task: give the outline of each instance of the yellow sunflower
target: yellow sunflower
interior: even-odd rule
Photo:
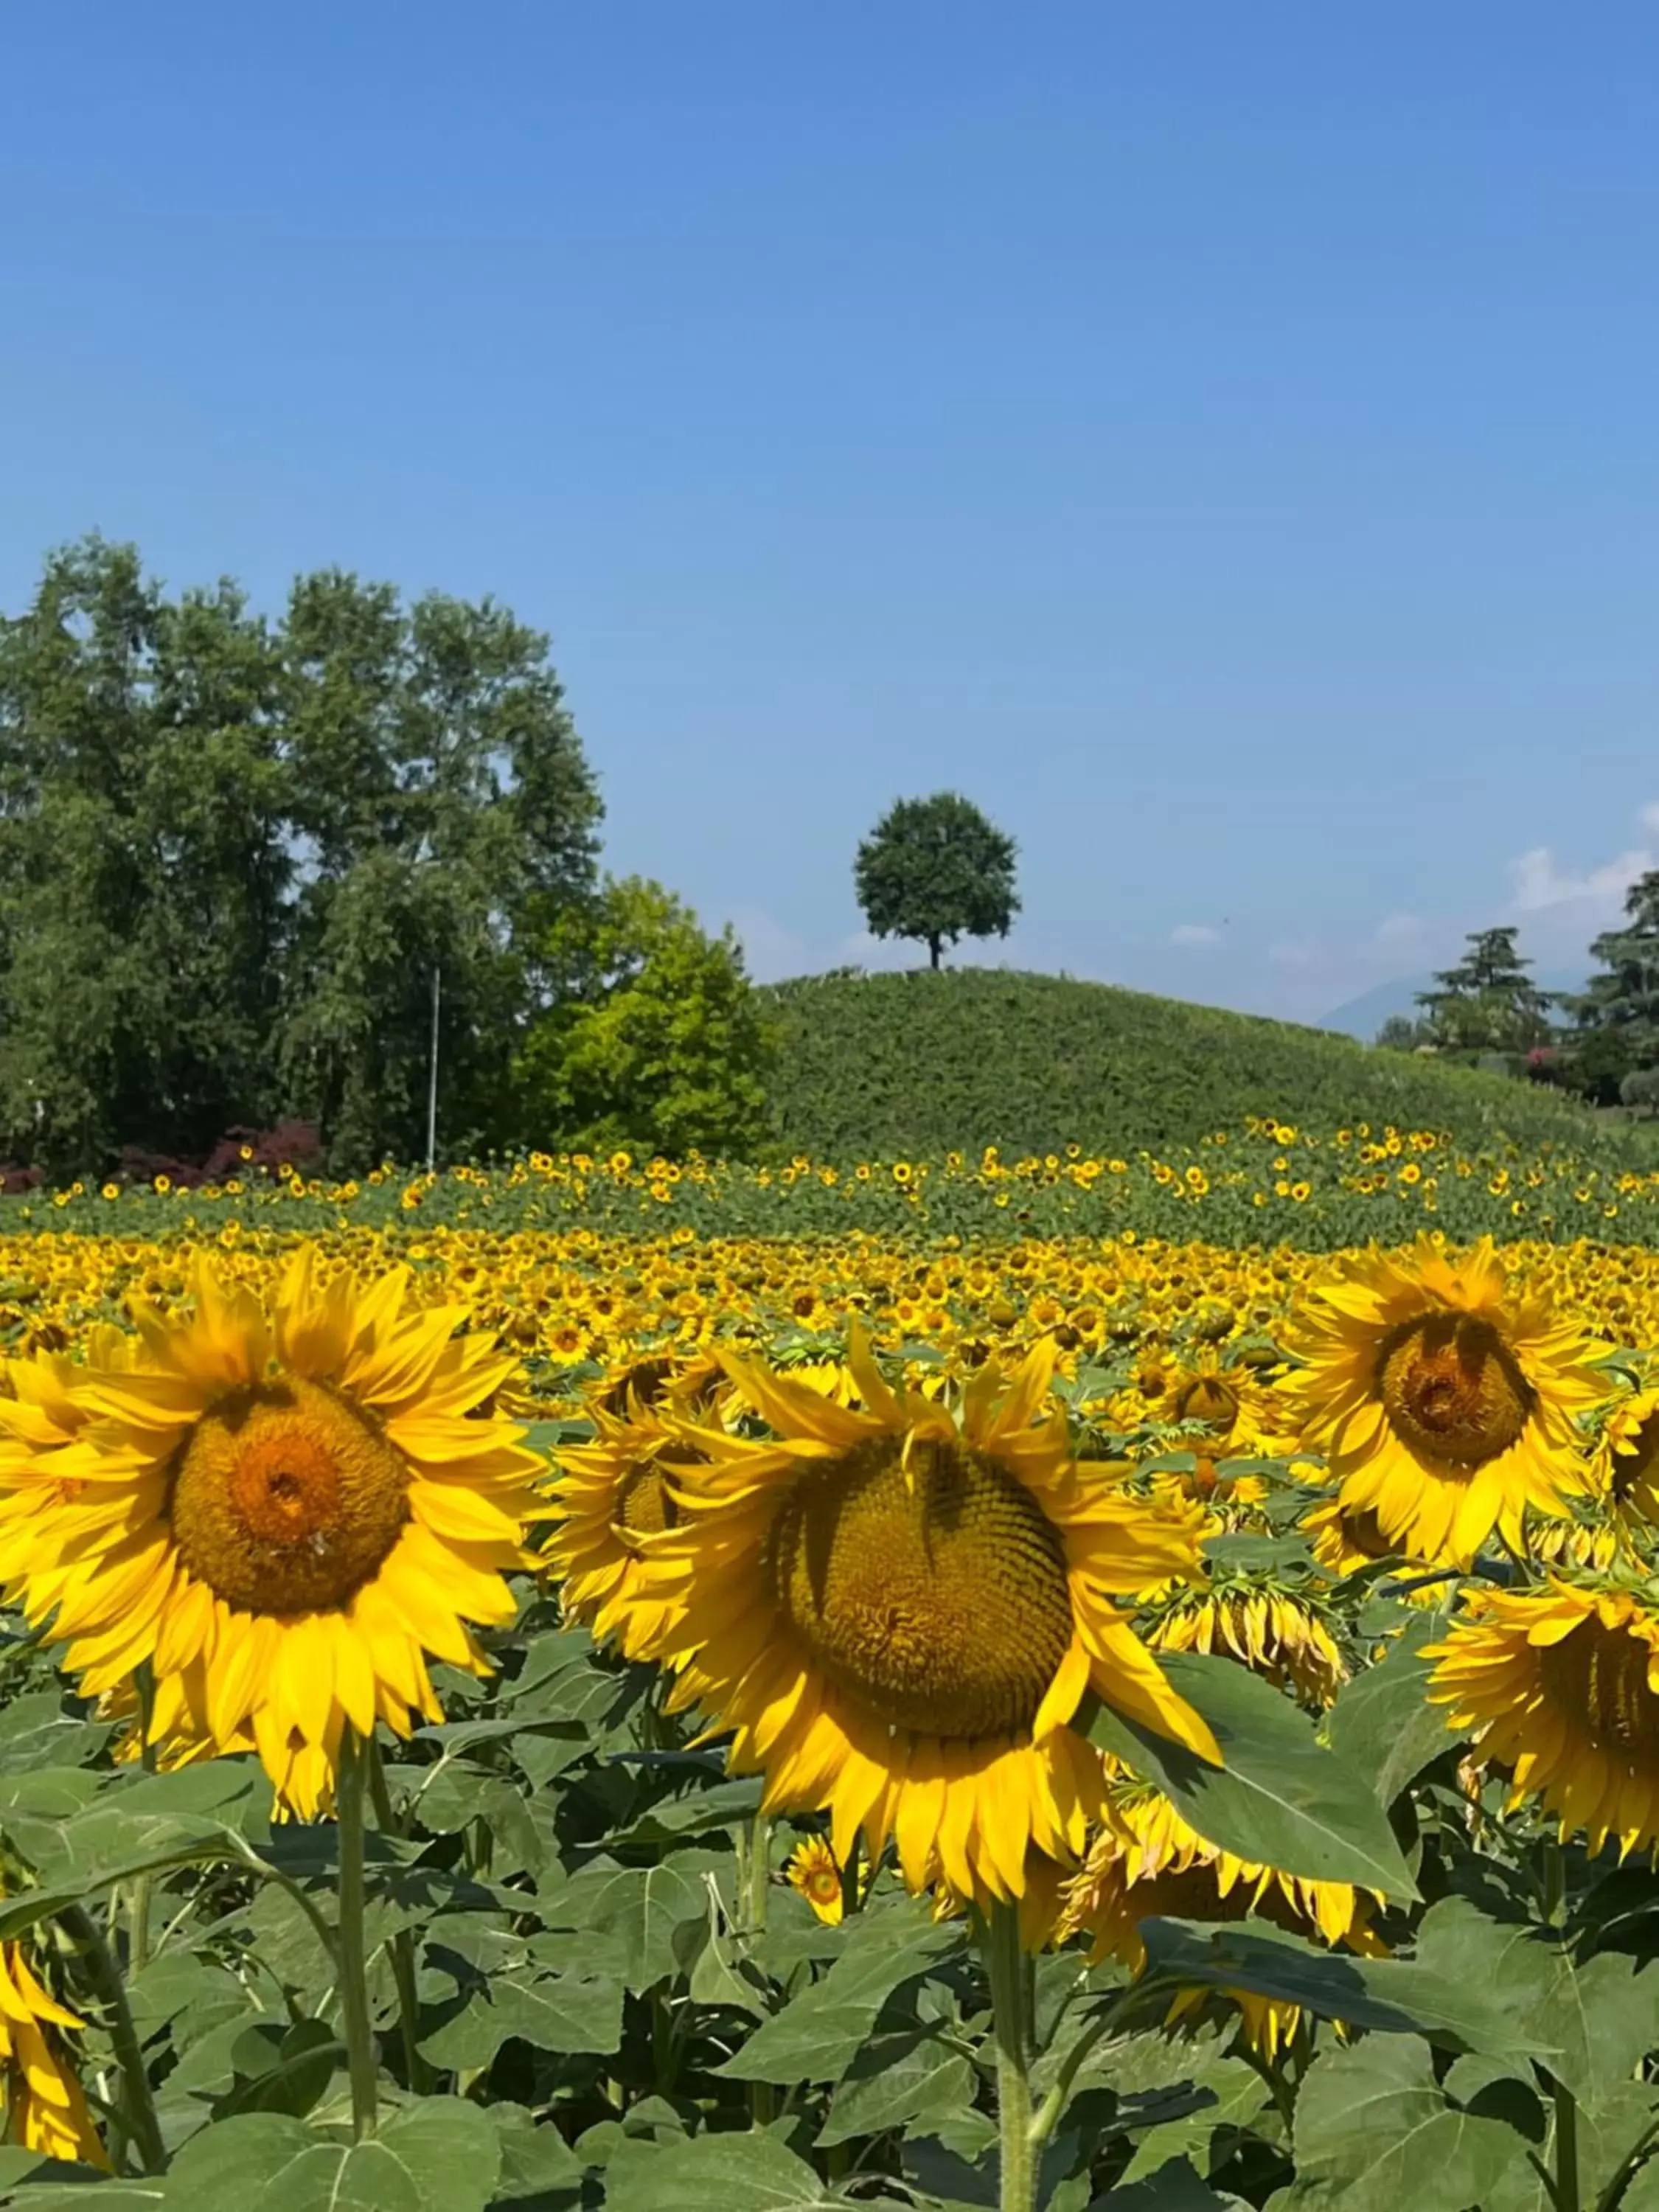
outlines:
[[[1659,1525],[1659,1389],[1649,1389],[1629,1395],[1614,1407],[1606,1421],[1595,1464],[1598,1491],[1620,1515],[1652,1525]]]
[[[627,1656],[660,1637],[663,1601],[646,1589],[642,1538],[677,1524],[683,1516],[669,1482],[670,1471],[698,1463],[702,1453],[665,1424],[659,1412],[628,1400],[629,1411],[613,1415],[601,1405],[594,1408],[595,1440],[589,1445],[560,1447],[548,1498],[559,1518],[544,1548],[544,1561],[562,1580],[561,1602],[567,1620],[588,1625],[599,1639],[616,1637]]]
[[[1436,1571],[1425,1563],[1403,1557],[1400,1545],[1389,1541],[1370,1509],[1349,1510],[1339,1498],[1328,1498],[1307,1510],[1297,1524],[1316,1561],[1339,1580],[1385,1560],[1398,1560],[1397,1579],[1407,1583]],[[1407,1592],[1406,1602],[1429,1607],[1443,1601],[1453,1583],[1449,1578]]]
[[[1652,1605],[1631,1589],[1572,1583],[1553,1575],[1543,1588],[1510,1592],[1478,1590],[1443,1643],[1425,1650],[1437,1662],[1427,1692],[1431,1701],[1448,1705],[1450,1726],[1474,1729],[1479,1756],[1511,1771],[1510,1808],[1535,1794],[1564,1834],[1583,1830],[1594,1853],[1614,1835],[1621,1855],[1659,1841],[1659,1618]]]
[[[1518,1546],[1524,1509],[1559,1511],[1563,1494],[1584,1487],[1573,1418],[1606,1394],[1592,1364],[1600,1347],[1575,1322],[1556,1319],[1541,1302],[1512,1294],[1488,1238],[1460,1260],[1447,1257],[1425,1237],[1403,1258],[1372,1251],[1347,1263],[1346,1275],[1313,1292],[1291,1343],[1305,1364],[1287,1385],[1304,1421],[1304,1448],[1324,1453],[1346,1510],[1370,1510],[1385,1537],[1417,1559],[1467,1566],[1494,1529]]]
[[[3,2086],[6,2137],[9,2142],[59,2161],[84,2163],[109,2170],[110,2161],[91,2118],[82,2087],[64,2043],[64,2033],[81,2032],[85,2023],[52,1998],[32,1970],[21,1943],[0,1942],[0,2086]]]
[[[802,1842],[789,1856],[783,1870],[786,1881],[805,1899],[819,1921],[827,1924],[839,1924],[843,1916],[843,1889],[842,1871],[829,1844],[820,1837],[811,1837]]]
[[[1253,1583],[1179,1595],[1146,1633],[1153,1650],[1194,1651],[1231,1656],[1278,1686],[1289,1685],[1299,1698],[1323,1705],[1330,1704],[1348,1676],[1348,1668],[1316,1607],[1297,1593]]]
[[[1372,1896],[1347,1884],[1302,1878],[1237,1858],[1199,1836],[1162,1792],[1119,1774],[1107,1790],[1101,1827],[1081,1870],[1064,1893],[1056,1934],[1060,1941],[1080,1932],[1090,1940],[1091,1964],[1114,1956],[1138,1974],[1147,1962],[1139,1923],[1153,1917],[1189,1917],[1206,1921],[1241,1920],[1254,1913],[1293,1932],[1371,1955],[1383,1948],[1371,1930]],[[1270,2057],[1297,2031],[1301,2008],[1245,1990],[1223,1992],[1239,2009],[1250,2046]],[[1202,2008],[1211,1993],[1201,1989],[1176,1991],[1167,2015],[1171,2021]]]
[[[515,1366],[484,1334],[456,1334],[465,1313],[449,1306],[408,1310],[409,1271],[397,1269],[365,1291],[345,1272],[318,1282],[311,1245],[300,1246],[268,1303],[197,1262],[193,1314],[176,1321],[135,1302],[136,1345],[69,1376],[70,1440],[43,1443],[26,1469],[0,1454],[0,1487],[35,1492],[37,1509],[18,1522],[9,1564],[24,1611],[69,1643],[67,1663],[88,1696],[118,1691],[147,1664],[155,1675],[154,1741],[234,1752],[252,1742],[288,1807],[310,1818],[327,1805],[344,1725],[367,1736],[379,1718],[406,1735],[416,1716],[441,1718],[425,1664],[428,1656],[479,1673],[489,1667],[467,1625],[505,1626],[517,1609],[505,1575],[526,1563],[519,1541],[539,1461],[520,1446],[520,1428],[480,1411]]]
[[[833,1854],[844,1863],[861,1826],[873,1863],[894,1835],[904,1877],[918,1891],[940,1875],[964,1897],[1009,1899],[1024,1890],[1028,1844],[1060,1859],[1079,1849],[1100,1788],[1100,1759],[1073,1725],[1091,1694],[1218,1763],[1211,1731],[1175,1692],[1112,1599],[1195,1568],[1196,1517],[1157,1516],[1119,1481],[1078,1479],[1062,1409],[1050,1399],[1053,1344],[1036,1346],[1008,1382],[989,1360],[963,1389],[960,1419],[936,1401],[888,1388],[860,1336],[848,1354],[863,1408],[845,1407],[757,1364],[726,1359],[736,1389],[775,1431],[775,1442],[696,1431],[711,1464],[674,1478],[684,1521],[647,1540],[650,1589],[672,1608],[649,1654],[682,1669],[670,1705],[700,1705],[732,1737],[732,1769],[765,1772],[768,1810],[830,1810]]]
[[[1280,1449],[1288,1449],[1294,1441],[1282,1399],[1248,1366],[1225,1364],[1213,1348],[1207,1347],[1170,1380],[1158,1412],[1167,1422],[1199,1425],[1217,1456],[1270,1455]]]

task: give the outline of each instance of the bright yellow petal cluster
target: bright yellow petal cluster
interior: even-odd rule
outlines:
[[[79,2033],[85,2023],[53,1999],[33,1972],[21,1943],[0,1942],[0,2082],[4,2087],[6,2136],[9,2141],[59,2161],[83,2163],[108,2169],[110,2162],[92,2119],[76,2074],[64,2048],[64,2033]]]
[[[1107,1791],[1101,1827],[1081,1870],[1065,1892],[1057,1932],[1061,1940],[1080,1932],[1091,1939],[1091,1960],[1115,1957],[1136,1973],[1146,1964],[1139,1923],[1156,1916],[1216,1921],[1237,1920],[1255,1912],[1288,1929],[1370,1954],[1382,1948],[1370,1928],[1372,1895],[1347,1884],[1297,1877],[1266,1865],[1242,1860],[1200,1838],[1162,1792],[1120,1776]],[[1240,2009],[1249,2042],[1269,2057],[1297,2032],[1300,2009],[1244,1990],[1224,1992]],[[1173,2021],[1207,2002],[1206,1990],[1178,1991],[1168,2015]]]
[[[397,1269],[365,1290],[344,1270],[322,1280],[307,1243],[265,1301],[197,1263],[192,1314],[178,1320],[136,1306],[137,1340],[99,1347],[81,1368],[58,1363],[13,1378],[17,1407],[39,1409],[33,1435],[15,1412],[0,1460],[0,1573],[33,1622],[51,1621],[85,1693],[128,1698],[141,1667],[154,1674],[153,1739],[169,1754],[256,1748],[288,1807],[308,1817],[326,1807],[343,1727],[368,1735],[379,1719],[404,1735],[416,1717],[441,1717],[426,1666],[428,1656],[478,1672],[488,1665],[467,1625],[506,1626],[517,1609],[504,1576],[524,1563],[520,1540],[539,1462],[519,1443],[523,1431],[488,1411],[516,1366],[453,1306],[408,1311],[409,1273]]]
[[[1370,1511],[1385,1538],[1414,1558],[1467,1567],[1493,1531],[1518,1546],[1525,1509],[1559,1513],[1564,1495],[1586,1486],[1575,1419],[1607,1393],[1594,1364],[1601,1349],[1576,1322],[1557,1317],[1544,1301],[1513,1294],[1489,1239],[1455,1259],[1424,1237],[1413,1252],[1395,1258],[1375,1249],[1348,1261],[1338,1279],[1314,1290],[1290,1340],[1304,1364],[1285,1386],[1303,1424],[1304,1447],[1325,1455],[1347,1512]]]
[[[784,1867],[785,1880],[806,1901],[819,1921],[826,1924],[838,1924],[843,1917],[844,1895],[842,1869],[827,1842],[821,1836],[806,1838],[792,1852]]]
[[[1615,1836],[1621,1853],[1659,1843],[1659,1614],[1644,1595],[1630,1589],[1569,1582],[1553,1575],[1543,1588],[1516,1591],[1478,1590],[1443,1642],[1425,1652],[1437,1660],[1428,1694],[1448,1706],[1449,1725],[1474,1730],[1480,1757],[1511,1771],[1510,1807],[1534,1795],[1559,1821],[1563,1836],[1583,1831],[1593,1853]]]
[[[959,1416],[932,1396],[890,1389],[857,1336],[849,1358],[862,1405],[849,1407],[756,1363],[726,1360],[734,1387],[774,1431],[771,1439],[693,1431],[708,1463],[672,1476],[681,1522],[643,1540],[647,1589],[662,1606],[662,1624],[635,1647],[678,1670],[672,1706],[699,1705],[731,1737],[731,1767],[764,1773],[769,1810],[829,1810],[834,1856],[844,1863],[860,1828],[874,1858],[893,1837],[904,1878],[917,1891],[942,1878],[963,1897],[1018,1897],[1025,1885],[1028,1846],[1062,1861],[1080,1849],[1101,1786],[1100,1758],[1073,1725],[1091,1694],[1219,1763],[1209,1729],[1180,1698],[1114,1600],[1195,1570],[1200,1514],[1160,1515],[1097,1468],[1085,1480],[1071,1458],[1065,1412],[1050,1397],[1053,1346],[1038,1346],[1010,1378],[988,1360],[963,1388]]]
[[[1328,1705],[1348,1677],[1347,1664],[1320,1613],[1304,1597],[1279,1589],[1239,1587],[1179,1597],[1147,1631],[1147,1642],[1157,1650],[1193,1651],[1231,1656],[1278,1686],[1288,1685],[1305,1701]]]

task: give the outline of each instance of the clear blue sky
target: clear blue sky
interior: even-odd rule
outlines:
[[[1517,918],[1542,967],[1571,967],[1659,831],[1659,49],[1649,7],[1519,4],[921,4],[289,0],[283,6],[17,0],[0,17],[0,608],[23,602],[45,548],[93,527],[133,540],[173,585],[234,574],[273,607],[295,570],[337,562],[405,586],[495,595],[547,629],[607,800],[607,864],[665,878],[712,920],[735,919],[763,975],[864,957],[849,877],[855,841],[893,796],[956,785],[1019,838],[1025,917],[999,958],[1310,1018],[1383,977],[1436,963],[1474,925]]]

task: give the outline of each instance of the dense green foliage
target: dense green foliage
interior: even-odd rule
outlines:
[[[300,577],[275,622],[253,614],[233,583],[172,597],[144,574],[137,550],[91,538],[51,556],[28,609],[0,624],[0,1156],[61,1178],[101,1175],[121,1158],[200,1162],[228,1132],[286,1121],[319,1124],[331,1165],[346,1171],[426,1155],[435,997],[438,1142],[452,1159],[487,1143],[531,1146],[608,1140],[745,1150],[757,1127],[763,1036],[734,944],[707,939],[669,895],[639,884],[599,896],[595,884],[600,802],[541,635],[496,605],[429,593],[406,605],[393,588],[331,570]]]
[[[821,977],[785,983],[765,991],[784,1032],[773,1088],[773,1129],[781,1147],[826,1159],[931,1157],[995,1143],[1006,1153],[1045,1152],[1069,1142],[1117,1153],[1180,1146],[1264,1114],[1325,1129],[1360,1120],[1446,1130],[1473,1151],[1503,1135],[1529,1147],[1544,1142],[1612,1158],[1648,1155],[1650,1147],[1538,1086],[1366,1047],[1332,1034],[1070,979],[982,969]]]
[[[683,902],[655,884],[631,878],[606,884],[592,908],[572,908],[550,933],[540,951],[552,986],[550,1003],[530,1024],[514,1069],[514,1127],[558,1133],[567,1147],[608,1153],[623,1146],[678,1158],[695,1150],[730,1159],[750,1156],[765,1133],[764,1077],[772,1044],[732,931],[710,938]]]
[[[1015,887],[1016,845],[963,796],[944,791],[927,799],[896,801],[857,850],[854,874],[858,899],[873,936],[918,940],[927,945],[932,968],[939,968],[941,951],[963,937],[1005,936],[1021,905]]]

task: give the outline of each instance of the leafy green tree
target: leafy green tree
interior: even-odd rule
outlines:
[[[1376,1047],[1386,1049],[1410,1052],[1432,1042],[1428,1024],[1408,1016],[1398,1013],[1388,1017],[1380,1028],[1374,1041]]]
[[[548,933],[541,951],[544,975],[556,995],[531,1024],[515,1063],[513,1089],[519,1142],[600,1152],[624,1147],[678,1158],[695,1150],[712,1157],[744,1158],[752,1154],[765,1133],[765,1076],[774,1045],[731,929],[710,937],[684,902],[653,882],[634,878],[606,883],[591,910],[568,909]]]
[[[392,588],[328,570],[296,582],[283,629],[286,735],[303,860],[295,919],[295,954],[278,1050],[292,1107],[322,1121],[336,1164],[360,1167],[388,1152],[409,1159],[424,1153],[434,974],[438,988],[439,1129],[451,1154],[491,1133],[520,1029],[547,989],[542,945],[562,915],[592,898],[601,805],[541,636],[489,601],[475,605],[434,593],[404,609]]]
[[[0,1121],[8,1148],[59,1173],[97,1166],[126,1144],[153,1151],[201,1152],[232,1121],[261,1119],[274,1102],[270,1037],[281,985],[292,859],[283,826],[284,777],[274,711],[281,668],[273,638],[229,582],[168,602],[143,574],[136,551],[94,538],[51,556],[30,607],[0,626]]]
[[[424,1150],[434,975],[440,996],[440,1129],[451,1155],[490,1127],[523,1022],[548,997],[540,949],[560,915],[593,896],[600,803],[541,636],[497,606],[429,595],[405,606],[394,589],[330,570],[299,580],[280,622],[254,617],[233,584],[171,598],[143,574],[137,550],[94,538],[51,556],[29,608],[0,627],[0,1144],[56,1174],[96,1170],[125,1146],[199,1158],[227,1127],[288,1114],[322,1121],[334,1164],[345,1169]]]
[[[1545,1042],[1551,1036],[1550,994],[1536,988],[1528,972],[1533,963],[1516,951],[1517,928],[1512,926],[1468,933],[1468,952],[1453,969],[1436,974],[1437,990],[1418,994],[1417,1003],[1425,1009],[1432,1041],[1451,1049],[1474,1052],[1519,1052]]]
[[[942,951],[963,936],[1006,936],[1021,906],[1015,886],[1016,844],[968,799],[951,791],[896,803],[858,848],[854,873],[858,899],[873,935],[916,939],[927,944],[932,968],[939,968]]]

